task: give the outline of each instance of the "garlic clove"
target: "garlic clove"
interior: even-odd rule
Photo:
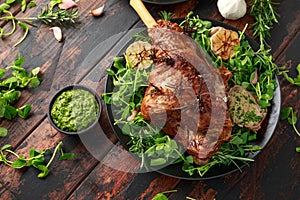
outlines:
[[[62,3],[59,4],[59,8],[62,9],[67,9],[77,6],[77,4],[72,0],[62,0]]]
[[[90,12],[93,16],[97,16],[95,17],[102,15],[104,11],[104,7],[105,7],[103,4],[102,6],[96,9],[90,10]]]
[[[63,41],[62,40],[62,31],[60,27],[53,27],[49,29],[54,31],[53,32],[55,39],[59,42]]]

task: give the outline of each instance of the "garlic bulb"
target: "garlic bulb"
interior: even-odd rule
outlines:
[[[217,5],[218,9],[222,16],[226,19],[236,20],[242,17],[246,14],[247,6],[245,0],[218,0]]]

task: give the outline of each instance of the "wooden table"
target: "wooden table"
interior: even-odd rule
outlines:
[[[178,191],[169,195],[169,199],[184,199],[188,197],[196,199],[253,199],[257,200],[266,199],[282,199],[295,200],[300,198],[300,154],[295,152],[295,147],[300,145],[300,140],[287,121],[279,121],[276,131],[264,150],[257,157],[255,162],[244,168],[242,172],[237,172],[212,180],[194,181],[182,180],[154,172],[146,173],[137,173],[123,172],[128,170],[125,165],[123,171],[113,169],[104,164],[113,162],[116,158],[120,161],[114,165],[121,165],[127,157],[125,152],[110,145],[104,145],[100,149],[87,149],[80,137],[60,134],[50,125],[46,116],[49,100],[58,89],[68,84],[78,83],[90,86],[96,90],[99,95],[103,92],[106,78],[105,71],[111,64],[112,57],[118,53],[117,45],[122,45],[127,39],[129,30],[143,26],[139,18],[126,1],[80,0],[78,4],[81,23],[72,28],[63,29],[64,37],[63,42],[59,43],[55,40],[48,26],[39,23],[36,28],[31,28],[27,39],[17,47],[12,46],[22,35],[20,30],[11,37],[0,41],[0,59],[1,67],[11,65],[19,52],[26,60],[24,67],[29,69],[40,66],[42,70],[42,84],[37,88],[23,91],[21,99],[17,102],[17,106],[27,103],[31,104],[33,108],[30,117],[25,120],[18,118],[11,121],[1,120],[1,125],[9,130],[8,136],[0,139],[0,145],[11,144],[16,152],[26,155],[31,147],[41,150],[47,148],[53,148],[59,141],[63,141],[65,151],[75,153],[75,159],[66,161],[55,161],[50,167],[51,172],[46,179],[37,179],[37,170],[31,168],[23,170],[12,169],[1,163],[0,168],[0,199],[140,199],[150,199],[157,193],[174,189]],[[275,61],[279,65],[286,65],[290,70],[290,76],[296,76],[295,65],[300,62],[299,52],[300,32],[300,25],[299,0],[282,0],[278,6],[279,24],[275,25],[271,32],[271,37],[269,41]],[[191,0],[181,4],[162,6],[146,4],[146,6],[157,19],[159,10],[165,10],[173,11],[176,17],[184,17],[191,9],[201,17],[222,21],[240,29],[244,27],[246,23],[252,23],[253,19],[248,15],[237,21],[223,20],[216,7],[216,1],[205,0]],[[283,77],[279,77],[282,89],[282,107],[293,106],[295,111],[299,111],[300,103],[299,87],[290,85]],[[104,109],[100,120],[102,128],[111,142],[121,148],[116,137],[108,123]],[[38,6],[23,13],[19,9],[15,9],[15,13],[19,16],[35,16],[48,1],[44,0],[36,0]],[[97,18],[90,16],[89,10],[100,6],[105,3],[105,14]],[[130,162],[137,163],[132,157]],[[91,154],[97,153],[97,159]],[[100,140],[95,136],[95,141]],[[246,33],[251,34],[251,30]]]

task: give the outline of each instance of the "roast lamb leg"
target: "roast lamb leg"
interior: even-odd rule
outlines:
[[[231,137],[232,125],[227,106],[226,89],[220,70],[213,65],[210,59],[193,39],[186,34],[177,24],[162,20],[156,22],[144,6],[141,0],[131,0],[130,4],[136,11],[148,29],[148,34],[151,39],[153,51],[155,52],[155,69],[150,73],[149,80],[149,84],[144,96],[141,107],[141,111],[144,118],[153,124],[162,126],[164,133],[171,136],[184,146],[186,151],[194,157],[194,162],[199,165],[207,163],[218,150],[224,141],[229,141]]]

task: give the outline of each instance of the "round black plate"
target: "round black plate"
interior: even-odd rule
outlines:
[[[268,111],[268,120],[265,120],[265,123],[263,124],[259,134],[259,138],[255,141],[255,145],[260,145],[263,149],[267,144],[271,138],[276,128],[280,113],[281,103],[281,94],[279,82],[276,75],[275,79],[278,85],[275,91],[273,100],[271,101],[272,105]],[[174,177],[182,179],[195,180],[199,180],[210,179],[220,177],[239,170],[235,165],[224,166],[220,167],[215,167],[211,169],[202,177],[195,173],[192,177],[181,169],[183,163],[177,163],[179,164],[170,165],[157,171],[163,174]],[[106,104],[107,113],[109,121],[115,133],[123,146],[127,151],[129,148],[129,137],[123,134],[121,130],[118,126],[114,124],[114,120],[112,112],[111,105]],[[208,20],[211,21],[213,26],[219,26],[236,31],[239,31],[233,27],[218,21]],[[108,93],[113,91],[113,81],[111,76],[108,76],[106,84],[106,92]],[[246,35],[246,38],[251,46],[255,50],[259,50],[259,45],[252,38]],[[248,156],[250,158],[254,158],[258,155],[260,151],[258,151],[253,153]],[[175,19],[174,22],[179,23],[184,19]],[[120,49],[120,56],[124,52],[126,48]],[[132,40],[128,41],[128,47],[132,42]],[[245,164],[241,164],[241,168],[245,166]],[[114,70],[113,64],[110,68]]]
[[[189,0],[143,0],[144,2],[154,4],[162,5],[166,5],[180,3],[188,1]]]

